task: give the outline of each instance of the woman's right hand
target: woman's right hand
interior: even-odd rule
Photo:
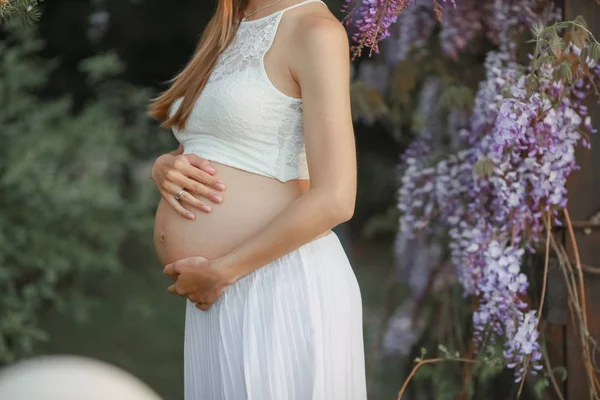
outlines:
[[[212,167],[208,161],[193,154],[178,154],[168,153],[160,156],[155,162],[152,168],[152,178],[156,184],[163,198],[181,215],[189,219],[194,219],[195,215],[183,206],[186,204],[207,213],[211,211],[211,206],[205,202],[198,199],[193,193],[218,204],[223,201],[222,192],[225,188],[224,184],[215,177],[216,170]],[[184,190],[178,201],[175,197],[182,188]]]

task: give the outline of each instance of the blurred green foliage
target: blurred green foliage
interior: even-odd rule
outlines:
[[[98,280],[120,269],[120,252],[126,240],[149,232],[152,222],[150,208],[156,203],[155,193],[135,175],[148,152],[140,146],[151,137],[158,143],[156,132],[145,114],[146,104],[152,93],[117,79],[124,67],[113,54],[99,55],[81,62],[81,71],[86,74],[92,95],[87,101],[75,103],[69,95],[57,98],[44,93],[49,77],[59,61],[42,59],[38,55],[44,46],[33,27],[10,28],[6,40],[0,42],[0,294],[0,363],[12,362],[32,352],[36,342],[47,337],[38,322],[41,315],[54,308],[80,316],[85,315],[91,289]]]

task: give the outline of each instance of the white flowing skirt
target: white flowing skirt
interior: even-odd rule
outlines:
[[[227,289],[208,312],[199,311],[191,302],[187,301],[185,333],[185,400],[366,400],[366,392],[361,298],[356,278],[337,236],[330,233],[259,269],[241,279]]]

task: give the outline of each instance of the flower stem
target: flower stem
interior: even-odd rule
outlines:
[[[536,328],[538,330],[541,319],[544,301],[546,292],[549,262],[550,241],[551,229],[551,214],[549,210],[547,213],[547,219],[545,224],[547,233],[546,242],[545,258],[542,289],[539,308],[538,311],[538,318]],[[516,399],[518,400],[520,397],[524,386],[525,378],[527,374],[530,358],[529,356],[525,359],[524,368]]]
[[[471,359],[463,358],[455,358],[451,359],[441,358],[433,358],[435,359],[420,360],[415,366],[405,381],[398,395],[397,400],[401,400],[404,393],[409,383],[417,371],[420,367],[426,364],[430,364],[442,362],[447,361],[451,361],[467,363],[472,363],[474,364],[480,361]]]

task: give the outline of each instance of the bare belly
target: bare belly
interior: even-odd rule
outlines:
[[[296,199],[308,190],[309,181],[297,180],[283,183],[277,180],[247,172],[213,162],[219,178],[227,187],[223,195],[224,199],[221,204],[212,205],[212,212],[208,214],[188,207],[197,217],[192,221],[181,216],[162,198],[156,212],[154,231],[154,242],[159,257],[163,265],[191,256],[201,256],[212,259],[225,255],[241,243],[266,225]]]

